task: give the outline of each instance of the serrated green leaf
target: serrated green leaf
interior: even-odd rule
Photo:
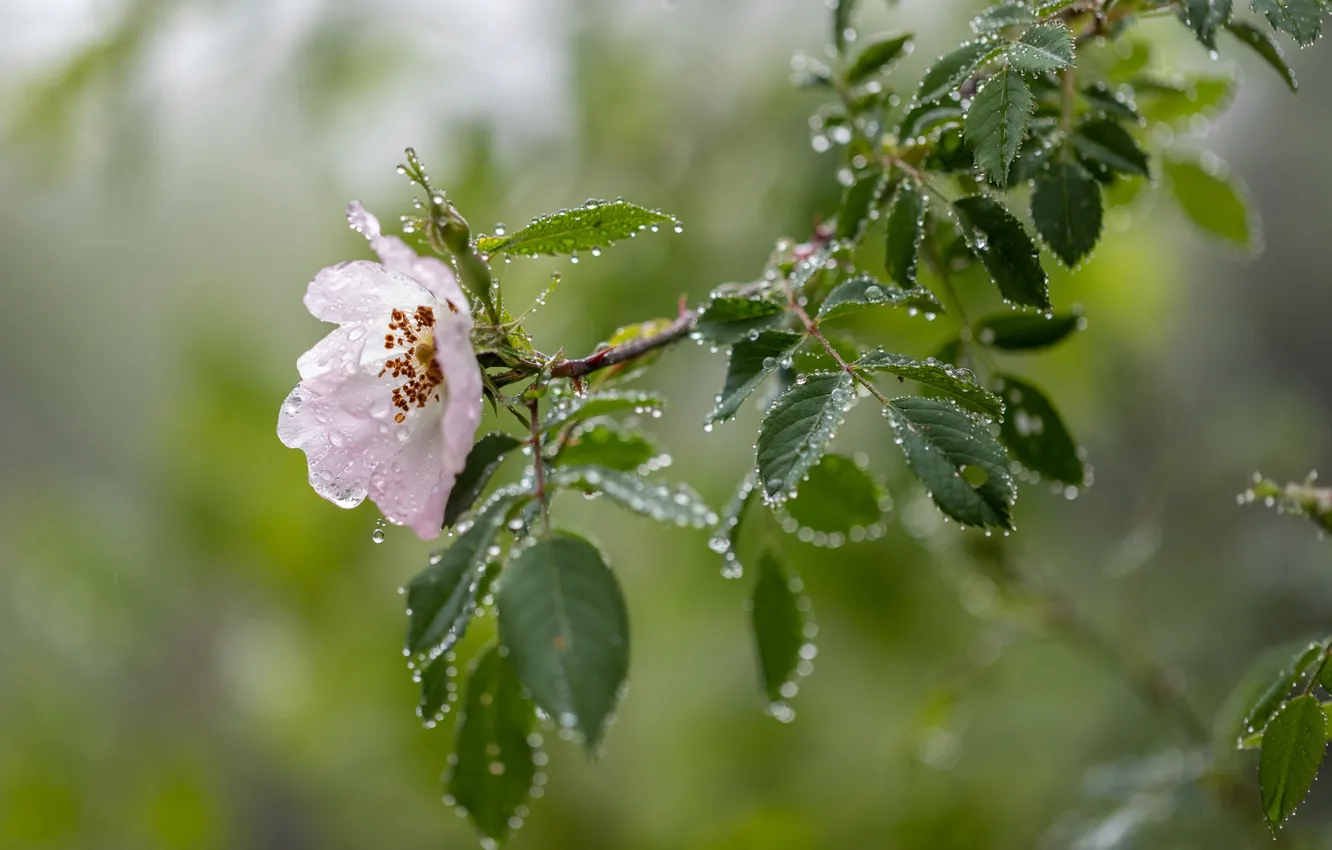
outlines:
[[[733,417],[741,405],[784,360],[788,360],[805,335],[796,332],[779,330],[770,330],[762,333],[754,340],[744,340],[735,344],[732,349],[724,386],[714,409],[709,416],[709,421],[715,423],[725,421]]]
[[[525,548],[510,560],[496,591],[500,639],[517,674],[542,709],[561,727],[579,730],[590,752],[600,741],[627,674],[629,655],[629,631],[627,611],[618,582],[596,546],[573,533],[560,531]]]
[[[869,170],[855,175],[852,184],[845,189],[837,217],[835,238],[842,241],[857,242],[863,234],[869,221],[870,213],[876,202],[885,183],[884,174],[878,170]],[[810,264],[812,274],[822,267],[822,262]]]
[[[1286,32],[1301,46],[1307,47],[1313,44],[1321,34],[1322,18],[1322,4],[1317,0],[1252,0],[1251,7],[1255,13],[1264,15],[1273,29]]]
[[[863,530],[876,524],[882,519],[881,503],[885,496],[877,481],[850,458],[830,453],[825,455],[810,470],[806,479],[800,484],[796,497],[784,503],[783,508],[801,527],[817,532],[846,538],[856,529]]]
[[[830,292],[820,307],[817,318],[821,321],[850,315],[870,307],[885,306],[905,307],[933,315],[944,312],[943,306],[930,290],[918,286],[907,290],[884,284],[870,275],[858,275],[840,284]]]
[[[552,464],[562,467],[594,465],[624,471],[635,471],[660,455],[656,445],[641,431],[600,423],[576,429],[551,460]]]
[[[638,413],[661,409],[665,401],[658,395],[645,392],[608,390],[559,400],[548,412],[540,427],[542,431],[547,433],[571,425],[598,417],[625,412]]]
[[[579,251],[606,247],[646,229],[675,222],[671,216],[620,200],[612,201],[590,201],[582,207],[564,210],[535,219],[517,232],[503,236],[483,236],[476,239],[475,246],[478,251],[488,254],[502,253],[524,255],[567,255]]]
[[[1029,469],[1051,480],[1074,486],[1082,486],[1085,481],[1085,466],[1079,455],[1077,446],[1061,417],[1047,396],[1036,386],[1008,375],[999,375],[997,383],[999,391],[1007,407],[1007,415],[1001,426],[1000,439],[1013,458]]]
[[[477,603],[477,592],[486,571],[489,547],[513,510],[532,498],[529,492],[510,489],[498,491],[478,511],[471,525],[461,533],[449,548],[430,555],[430,565],[410,581],[406,589],[406,603],[409,614],[409,625],[405,649],[414,654],[446,649],[462,637]]]
[[[875,36],[866,42],[844,73],[843,78],[847,84],[854,85],[884,71],[899,58],[910,51],[913,35],[909,34],[883,34]]]
[[[956,104],[947,101],[937,103],[933,102],[918,105],[903,117],[897,128],[899,137],[905,141],[920,138],[941,128],[952,125],[960,125],[963,117],[963,110]]]
[[[1074,40],[1072,32],[1061,24],[1035,26],[1023,34],[1022,38],[1009,48],[1008,55],[1011,67],[1019,73],[1032,75],[1043,74],[1070,66],[1074,61]]]
[[[979,385],[971,371],[930,359],[922,362],[901,354],[892,353],[880,348],[866,353],[852,365],[857,369],[872,373],[876,372],[889,374],[935,388],[996,419],[1004,417],[1004,405],[1001,399]]]
[[[1097,82],[1082,89],[1083,98],[1092,111],[1099,112],[1111,117],[1137,122],[1141,121],[1141,116],[1131,98],[1118,92],[1103,82]]]
[[[601,494],[635,513],[663,522],[679,526],[703,527],[715,523],[718,517],[695,491],[682,483],[670,486],[647,479],[633,472],[625,472],[597,466],[556,469],[547,478],[547,488],[552,489],[575,489],[590,495]]]
[[[1045,348],[1057,344],[1082,327],[1083,318],[1079,313],[1054,314],[1050,316],[1014,313],[1002,313],[985,317],[976,324],[976,337],[981,344],[1009,351],[1027,351]]]
[[[771,500],[795,489],[808,470],[818,461],[842,420],[845,408],[853,399],[852,376],[841,370],[835,373],[820,373],[803,377],[780,397],[768,411],[760,428],[757,444],[757,466],[765,495]]]
[[[1229,22],[1232,12],[1232,0],[1185,0],[1179,14],[1185,22],[1194,32],[1200,42],[1211,50],[1216,50],[1215,35],[1217,29]]]
[[[1164,162],[1164,170],[1169,180],[1173,196],[1187,216],[1201,229],[1245,249],[1250,249],[1254,246],[1255,229],[1244,196],[1238,187],[1221,175],[1225,171],[1219,167],[1215,174],[1195,161],[1174,159]]]
[[[449,653],[440,653],[437,657],[427,663],[420,674],[421,695],[417,713],[422,719],[427,728],[434,728],[452,694],[453,676],[456,672],[454,662]]]
[[[1304,799],[1317,776],[1326,748],[1328,719],[1318,699],[1310,694],[1294,698],[1280,709],[1268,725],[1264,734],[1260,760],[1260,782],[1264,814],[1269,826],[1275,830],[1290,816]]]
[[[885,259],[885,267],[889,280],[906,289],[916,288],[918,281],[918,259],[920,246],[924,237],[926,201],[921,185],[912,177],[906,176],[901,181],[891,203],[888,214]]]
[[[955,200],[954,206],[964,238],[968,246],[984,265],[1005,299],[1020,305],[1049,309],[1048,278],[1040,263],[1038,249],[1021,224],[1000,202],[986,195],[972,195]]]
[[[954,90],[983,64],[998,53],[1001,48],[1000,44],[982,39],[961,45],[935,62],[925,74],[916,97],[917,102],[923,104],[938,100]]]
[[[1155,79],[1136,79],[1132,81],[1138,107],[1143,117],[1149,121],[1176,124],[1187,122],[1197,116],[1211,116],[1225,109],[1233,102],[1237,88],[1235,79],[1211,77],[1186,79],[1182,81],[1166,81]]]
[[[462,712],[455,731],[454,752],[456,758],[445,781],[449,794],[466,810],[469,818],[482,837],[501,843],[511,831],[511,822],[528,799],[536,774],[532,748],[529,738],[535,716],[533,703],[523,696],[520,679],[496,646],[492,646],[476,663],[470,673]]]
[[[750,470],[733,496],[723,508],[716,529],[709,540],[709,548],[721,556],[724,563],[722,571],[723,576],[729,578],[739,578],[743,573],[743,568],[736,551],[743,520],[758,491],[758,476],[756,470]]]
[[[1037,231],[1060,260],[1068,267],[1074,267],[1092,252],[1101,235],[1103,211],[1100,185],[1079,163],[1061,162],[1052,165],[1037,177],[1031,203],[1032,219]]]
[[[1248,711],[1242,721],[1240,746],[1245,747],[1245,737],[1257,735],[1258,739],[1255,744],[1260,742],[1266,728],[1301,679],[1312,671],[1321,659],[1328,646],[1324,643],[1313,643],[1294,656],[1284,665]]]
[[[1099,178],[1105,179],[1119,173],[1150,177],[1150,171],[1147,157],[1133,137],[1116,121],[1109,119],[1094,119],[1080,125],[1071,136],[1071,140],[1088,171]]]
[[[1005,68],[983,84],[973,99],[964,124],[965,136],[973,148],[976,166],[984,171],[993,182],[1000,184],[1007,182],[1009,168],[1017,154],[1035,105],[1035,101],[1030,89],[1020,75]]]
[[[945,514],[963,524],[981,527],[1011,528],[1010,512],[1016,493],[1005,452],[985,425],[970,416],[953,402],[941,399],[902,397],[893,400],[885,410],[890,424],[913,472],[926,488],[937,505]],[[971,468],[979,471],[971,474],[985,479],[974,485],[963,473]]]
[[[702,339],[721,345],[731,345],[760,332],[780,325],[786,318],[786,305],[764,296],[754,297],[720,295],[713,298],[702,310],[696,324],[695,331]]]
[[[770,702],[778,703],[787,698],[783,691],[784,686],[793,681],[800,658],[799,653],[804,643],[804,615],[799,608],[799,584],[789,576],[783,565],[771,551],[765,551],[760,559],[760,573],[751,599],[752,625],[762,689]]]
[[[444,516],[443,527],[451,527],[473,506],[508,453],[522,444],[522,440],[502,432],[492,432],[479,439],[469,452],[463,471],[459,474],[449,497]]]
[[[972,21],[972,28],[978,33],[990,33],[1013,27],[1028,26],[1034,24],[1037,20],[1035,11],[1025,3],[1008,2],[998,4],[982,11]]]
[[[1249,47],[1280,75],[1292,93],[1298,91],[1298,80],[1283,55],[1281,49],[1273,38],[1247,21],[1232,21],[1226,28],[1240,41]]]

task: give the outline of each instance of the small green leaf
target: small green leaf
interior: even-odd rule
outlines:
[[[1135,122],[1141,121],[1141,117],[1132,99],[1119,93],[1103,82],[1099,81],[1082,89],[1083,98],[1091,110],[1112,117]]]
[[[703,309],[697,321],[695,331],[702,339],[721,345],[731,345],[759,332],[779,326],[786,318],[786,305],[767,297],[748,297],[736,295],[720,295],[713,298]]]
[[[842,420],[845,408],[853,401],[852,378],[848,373],[841,371],[834,373],[819,373],[803,377],[781,396],[768,411],[762,423],[757,442],[757,466],[765,495],[770,499],[778,499],[796,488],[807,471],[818,461]]]
[[[881,503],[886,497],[878,482],[850,458],[830,452],[811,468],[806,479],[800,485],[796,497],[784,503],[783,508],[800,527],[824,534],[846,537],[857,529],[864,530],[880,522],[882,515]]]
[[[898,126],[898,136],[904,140],[917,139],[944,127],[960,124],[963,116],[963,111],[957,104],[945,101],[937,103],[931,102],[918,105],[904,116]]]
[[[974,149],[975,162],[995,184],[1007,183],[1009,168],[1016,156],[1036,103],[1030,89],[1021,76],[1005,68],[982,85],[973,99],[965,121],[965,136]]]
[[[970,26],[978,33],[990,33],[1013,27],[1028,26],[1034,24],[1037,20],[1035,11],[1025,3],[1005,2],[981,11],[973,20]]]
[[[624,471],[636,471],[660,455],[656,445],[641,431],[600,423],[576,429],[552,459],[554,465],[562,467],[593,465]]]
[[[1269,825],[1274,831],[1293,813],[1311,788],[1323,760],[1326,746],[1328,720],[1318,699],[1311,695],[1302,695],[1285,704],[1272,719],[1264,733],[1260,761],[1260,782],[1264,814]]]
[[[890,281],[906,289],[915,288],[918,282],[917,272],[919,248],[924,237],[926,200],[920,184],[912,177],[906,176],[901,181],[890,206],[887,221],[885,268]]]
[[[529,738],[535,716],[533,703],[522,695],[522,683],[497,646],[492,646],[477,662],[470,673],[464,705],[455,733],[454,752],[456,759],[449,771],[446,782],[449,794],[463,807],[481,836],[493,842],[503,842],[528,798],[535,779],[534,753]]]
[[[936,61],[925,74],[916,98],[917,102],[923,104],[938,100],[951,92],[974,73],[979,67],[999,52],[1001,48],[998,43],[982,40],[965,43]]]
[[[433,728],[441,718],[446,704],[451,700],[453,692],[450,688],[455,674],[454,661],[450,653],[445,652],[440,654],[426,664],[420,675],[421,693],[418,714],[427,728]]]
[[[760,560],[760,573],[752,597],[752,625],[763,692],[771,703],[781,703],[790,696],[790,685],[794,680],[802,646],[806,643],[803,632],[805,615],[800,610],[800,580],[791,578],[782,564],[771,551],[765,551]]]
[[[974,419],[950,400],[902,397],[893,400],[885,410],[890,424],[913,472],[926,488],[938,507],[947,515],[965,525],[1011,528],[1010,511],[1016,494],[1005,453],[984,424]],[[975,485],[963,471],[985,480]]]
[[[476,239],[475,246],[478,251],[488,254],[502,253],[524,255],[568,255],[579,251],[606,247],[649,228],[655,229],[665,223],[675,223],[671,216],[623,201],[590,201],[582,207],[564,210],[535,219],[519,231],[505,236],[483,236]]]
[[[578,729],[588,750],[596,749],[627,674],[629,655],[628,617],[620,586],[599,550],[585,539],[562,530],[523,549],[512,558],[496,590],[500,640],[509,653],[508,659],[538,704],[561,727]]]
[[[463,471],[459,474],[449,497],[444,516],[443,527],[451,527],[475,503],[508,453],[522,444],[522,440],[502,432],[492,432],[481,438],[472,448],[467,457]]]
[[[779,330],[770,330],[762,333],[754,340],[744,340],[735,344],[732,349],[724,387],[708,420],[714,423],[726,421],[734,416],[744,401],[757,390],[767,376],[781,365],[782,361],[788,361],[797,345],[804,339],[804,335],[796,332]]]
[[[1072,31],[1060,24],[1035,26],[1026,32],[1019,41],[1009,48],[1008,54],[1011,67],[1019,73],[1032,75],[1043,74],[1070,66],[1074,61],[1074,41]]]
[[[616,413],[629,412],[641,413],[660,409],[664,402],[660,396],[643,392],[610,390],[593,393],[586,396],[561,399],[553,406],[540,426],[544,433],[598,417]]]
[[[1091,173],[1101,179],[1107,179],[1115,173],[1122,173],[1145,177],[1151,177],[1147,157],[1133,138],[1118,122],[1110,119],[1094,119],[1079,126],[1072,135],[1071,141]]]
[[[1040,263],[1039,251],[1021,224],[1000,202],[986,195],[974,195],[958,199],[953,203],[963,235],[968,245],[984,265],[1005,299],[1020,305],[1049,309],[1048,279]]]
[[[1235,79],[1230,78],[1211,77],[1186,79],[1182,81],[1164,81],[1156,79],[1136,79],[1132,81],[1137,104],[1144,118],[1151,122],[1176,124],[1188,122],[1196,116],[1211,116],[1227,108],[1235,99],[1237,88]]]
[[[1325,643],[1313,643],[1292,658],[1281,669],[1245,715],[1240,728],[1241,746],[1246,737],[1256,735],[1261,739],[1266,728],[1297,684],[1303,677],[1311,672],[1321,659],[1327,647]]]
[[[833,0],[833,30],[834,44],[838,55],[844,55],[847,47],[847,32],[852,29],[852,18],[858,0]]]
[[[867,372],[881,372],[912,380],[945,392],[966,404],[996,419],[1004,417],[1004,405],[1001,399],[979,385],[971,371],[936,361],[932,358],[922,362],[903,355],[878,349],[866,353],[853,365],[856,369]]]
[[[1079,455],[1077,446],[1052,402],[1038,387],[1008,375],[1000,375],[997,386],[1007,407],[1007,416],[1001,426],[1000,439],[1014,458],[1029,469],[1045,477],[1068,485],[1081,486],[1085,481],[1085,466]]]
[[[1057,344],[1082,327],[1083,317],[1078,313],[1054,314],[1048,319],[1043,315],[1012,313],[1002,313],[985,317],[976,324],[977,339],[981,344],[1010,351],[1027,351],[1045,348]]]
[[[1200,42],[1211,50],[1216,50],[1215,37],[1216,30],[1230,21],[1232,10],[1232,0],[1185,0],[1180,14],[1184,21],[1194,32]]]
[[[944,313],[943,306],[930,290],[918,286],[907,290],[884,284],[870,275],[858,275],[840,284],[830,292],[820,307],[817,318],[821,321],[853,314],[869,307],[885,306],[904,307],[932,314]]]
[[[838,214],[835,238],[853,243],[859,241],[867,226],[871,210],[874,206],[885,183],[883,172],[876,170],[870,170],[856,174],[853,183],[846,187]],[[821,268],[823,263],[809,263],[812,270],[811,274]]]
[[[746,476],[735,494],[723,508],[716,530],[709,540],[709,548],[723,557],[722,576],[728,578],[739,578],[743,573],[743,567],[737,556],[736,550],[743,520],[748,508],[757,495],[758,474],[756,470],[751,470]]]
[[[1100,185],[1079,163],[1061,162],[1052,165],[1037,177],[1031,203],[1032,218],[1037,231],[1055,254],[1067,267],[1073,267],[1090,255],[1100,237],[1103,212]]]
[[[1321,34],[1322,18],[1322,10],[1320,0],[1252,0],[1251,7],[1254,12],[1265,16],[1273,29],[1285,32],[1291,36],[1301,47],[1311,46]]]
[[[618,504],[638,514],[663,522],[681,526],[705,527],[716,522],[717,516],[695,491],[683,484],[668,486],[645,478],[634,472],[625,472],[597,466],[557,469],[547,479],[547,487],[553,489],[575,489],[589,495],[603,494]]]
[[[1264,61],[1278,73],[1291,91],[1295,93],[1298,89],[1298,81],[1295,74],[1284,58],[1281,49],[1273,38],[1247,21],[1233,21],[1226,26],[1229,32],[1259,55]]]
[[[868,40],[844,73],[844,79],[847,84],[854,85],[888,69],[891,64],[910,50],[913,36],[909,34],[882,34]]]
[[[1252,220],[1243,194],[1235,184],[1226,178],[1223,164],[1207,170],[1198,162],[1173,158],[1164,163],[1165,173],[1169,179],[1173,196],[1187,216],[1201,229],[1245,249],[1250,249],[1254,246],[1256,228]]]

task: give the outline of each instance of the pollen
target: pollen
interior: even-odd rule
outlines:
[[[402,310],[394,310],[390,316],[385,337],[385,350],[401,350],[398,355],[386,361],[378,376],[388,375],[403,382],[392,390],[392,404],[399,410],[394,419],[401,425],[412,410],[424,408],[428,402],[439,399],[438,387],[443,383],[443,376],[435,360],[434,330],[436,322],[433,308],[419,305],[412,314]]]

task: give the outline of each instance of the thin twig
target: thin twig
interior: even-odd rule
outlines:
[[[554,378],[572,378],[581,377],[605,368],[632,360],[654,350],[671,344],[685,337],[694,330],[698,316],[693,310],[683,310],[680,315],[668,328],[657,334],[603,350],[581,359],[563,361],[552,366],[549,374]]]

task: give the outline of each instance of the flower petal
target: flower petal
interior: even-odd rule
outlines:
[[[414,279],[370,261],[351,261],[322,269],[309,284],[304,300],[307,309],[318,319],[343,324],[378,320],[389,315],[396,308],[410,309],[417,305],[433,305],[439,299]]]
[[[385,517],[393,523],[407,526],[424,540],[436,539],[441,532],[445,507],[457,473],[447,473],[441,461],[442,444],[439,438],[440,405],[433,404],[422,410],[413,412],[421,421],[398,452],[376,468],[370,477],[368,493]]]
[[[483,392],[481,374],[470,339],[471,321],[459,315],[451,317],[437,327],[435,360],[445,378],[446,395],[444,399],[444,413],[440,424],[443,445],[442,460],[446,472],[454,479],[464,468],[483,413]]]
[[[408,276],[419,282],[437,296],[438,300],[450,302],[460,312],[469,313],[469,301],[448,266],[438,258],[420,256],[408,245],[397,236],[383,236],[378,220],[357,201],[352,201],[347,208],[347,219],[352,228],[365,235],[385,266],[392,270]]]

